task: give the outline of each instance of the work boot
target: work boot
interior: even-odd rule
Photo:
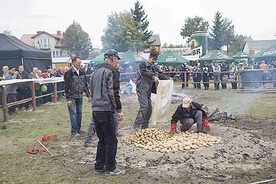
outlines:
[[[198,124],[197,126],[197,130],[196,133],[201,133],[208,134],[208,132],[207,131],[203,129],[203,125],[202,124]]]

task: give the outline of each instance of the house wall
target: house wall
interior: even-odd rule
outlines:
[[[57,41],[56,38],[49,35],[45,33],[39,35],[34,38],[34,44],[36,48],[47,51],[51,51],[51,54],[52,58],[59,57],[62,53],[60,48],[56,48],[55,46]]]

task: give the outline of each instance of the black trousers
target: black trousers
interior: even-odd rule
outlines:
[[[115,163],[116,163],[115,159],[117,151],[117,140],[115,132],[115,122],[113,112],[98,112],[93,111],[93,118],[95,123],[95,127],[99,141],[97,146],[97,150],[95,168],[97,170],[103,169],[105,166],[105,170],[110,171],[112,171],[116,169],[116,167]]]
[[[26,87],[27,88],[18,88],[17,97],[18,102],[20,100],[22,100],[28,98],[32,97],[31,96],[31,91],[30,89]],[[30,105],[30,101],[28,102],[27,102],[23,104],[18,105],[18,108],[21,109],[24,107],[26,108],[24,109],[28,109]]]
[[[17,101],[16,96],[16,94],[8,94],[6,95],[7,99],[7,103],[9,103]],[[8,112],[11,116],[11,114],[16,112],[16,106],[12,106],[8,108]]]

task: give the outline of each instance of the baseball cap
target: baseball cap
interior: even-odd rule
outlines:
[[[149,57],[152,58],[156,59],[157,61],[158,57],[158,53],[156,52],[151,52]]]
[[[185,97],[184,99],[183,97],[182,106],[183,107],[185,108],[189,106],[192,101],[189,97]]]

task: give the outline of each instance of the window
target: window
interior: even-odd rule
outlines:
[[[60,58],[62,55],[62,51],[60,51]]]
[[[55,51],[53,51],[53,57],[57,57],[55,55]]]
[[[60,52],[56,51],[56,57],[59,57],[59,53]]]

